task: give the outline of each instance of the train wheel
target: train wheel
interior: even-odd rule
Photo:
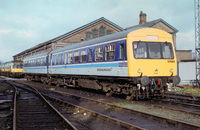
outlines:
[[[136,95],[133,93],[129,96],[126,96],[126,100],[130,101],[134,99],[132,98]]]
[[[106,96],[112,96],[113,92],[114,91],[110,91],[106,93]]]

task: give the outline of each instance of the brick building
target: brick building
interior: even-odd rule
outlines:
[[[176,55],[178,63],[179,62],[185,60],[192,60],[192,50],[176,50]]]
[[[65,46],[81,42],[87,40],[93,39],[98,37],[115,33],[132,28],[142,27],[147,28],[155,28],[163,30],[171,34],[173,38],[175,49],[176,47],[176,34],[178,30],[162,19],[158,19],[151,21],[147,22],[147,18],[146,14],[141,11],[139,17],[139,24],[135,26],[129,27],[125,29],[119,26],[114,23],[103,17],[89,23],[76,29],[57,37],[33,47],[13,56],[14,60],[18,60],[22,61],[25,57],[32,55],[38,54],[43,52],[52,50]]]
[[[43,52],[53,50],[61,47],[66,46],[77,43],[87,40],[93,39],[98,37],[107,35],[125,30],[123,28],[119,26],[114,23],[103,17],[102,17],[85,25],[78,28],[62,35],[45,42],[39,44],[20,53],[13,56],[13,59],[16,61],[21,61],[26,57],[32,55],[38,54]]]

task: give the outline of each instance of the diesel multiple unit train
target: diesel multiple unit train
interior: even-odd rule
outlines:
[[[11,62],[7,62],[1,65],[0,68],[0,75],[4,76],[13,77],[23,77],[23,72],[22,74],[23,70],[23,63],[20,61],[9,61]]]
[[[158,29],[150,28],[139,28],[137,29],[132,29],[90,40],[68,46],[58,49],[32,56],[26,57],[23,62],[23,72],[28,80],[34,80],[43,82],[45,84],[53,84],[65,86],[75,87],[77,86],[99,90],[107,92],[107,95],[116,94],[123,94],[127,95],[127,99],[137,98],[138,99],[148,98],[154,96],[163,96],[167,89],[168,84],[171,83],[177,84],[181,81],[178,75],[177,77],[177,64],[172,37],[169,33]]]
[[[138,28],[136,29],[132,29],[86,41],[68,46],[58,49],[27,57],[23,61],[23,73],[28,80],[42,81],[45,84],[55,84],[58,86],[80,87],[94,89],[103,91],[107,93],[107,95],[116,94],[125,94],[128,100],[134,99],[142,99],[157,96],[163,96],[167,89],[169,83],[177,84],[180,82],[180,78],[177,74],[177,64],[172,37],[170,34],[162,30],[151,28]]]

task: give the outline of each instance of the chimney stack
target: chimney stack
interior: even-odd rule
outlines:
[[[139,23],[140,25],[146,23],[146,13],[143,13],[141,10],[140,12],[140,16],[139,14],[140,18],[140,22]]]

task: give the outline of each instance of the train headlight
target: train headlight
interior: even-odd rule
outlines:
[[[155,69],[155,73],[158,73],[158,69]]]
[[[138,72],[141,73],[141,69],[139,67]]]
[[[173,68],[172,69],[171,67],[170,72],[173,72]]]

